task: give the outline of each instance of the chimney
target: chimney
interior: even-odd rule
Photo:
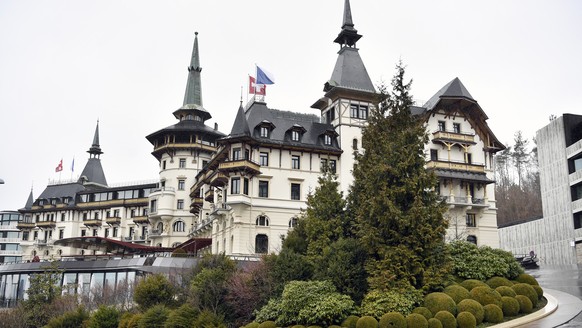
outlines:
[[[217,131],[218,129],[218,123],[215,122],[214,125],[214,130]]]

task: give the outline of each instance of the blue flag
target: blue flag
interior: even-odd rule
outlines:
[[[262,85],[274,84],[274,77],[268,72],[257,65],[256,67],[257,69],[257,73],[256,84],[264,84]]]

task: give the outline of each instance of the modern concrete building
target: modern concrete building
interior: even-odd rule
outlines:
[[[18,262],[22,260],[22,250],[20,244],[20,232],[17,227],[18,222],[20,217],[20,213],[16,211],[0,211],[0,263]]]

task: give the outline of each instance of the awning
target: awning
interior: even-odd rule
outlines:
[[[163,252],[172,252],[175,248],[167,247],[155,247],[131,243],[102,237],[92,236],[85,236],[83,237],[76,237],[60,239],[55,241],[54,245],[84,249],[94,250],[110,254],[143,254]]]

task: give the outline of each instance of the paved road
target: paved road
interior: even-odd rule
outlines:
[[[541,286],[547,288],[562,291],[582,299],[582,266],[571,265],[567,266],[558,266],[546,267],[542,265],[539,269],[526,270],[526,272],[530,274],[536,278]],[[570,322],[561,326],[561,328],[582,327],[582,312]]]

